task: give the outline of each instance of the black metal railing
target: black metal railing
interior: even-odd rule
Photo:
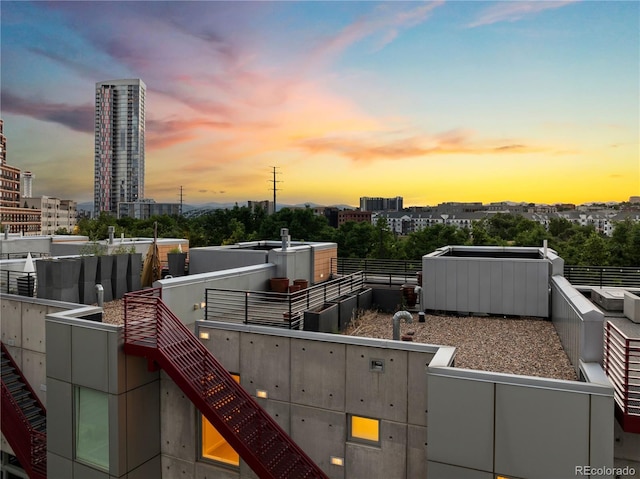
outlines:
[[[0,292],[10,294],[16,294],[24,296],[35,297],[36,295],[36,273],[26,273],[18,271],[2,270],[0,273]]]
[[[584,266],[576,266],[564,265],[564,277],[573,285],[608,287],[625,287],[640,288],[640,267]]]
[[[375,284],[385,284],[392,285],[416,281],[416,273],[422,271],[422,260],[387,260],[360,258],[332,258],[331,263],[331,271],[333,276],[339,276],[351,274],[358,271],[363,273],[365,277],[365,282]]]
[[[293,329],[303,329],[304,311],[320,307],[326,303],[351,293],[362,290],[364,283],[364,276],[361,271],[314,285],[299,291],[288,293],[280,293],[264,291],[250,291],[215,289],[205,289],[205,319],[214,321],[235,322]]]

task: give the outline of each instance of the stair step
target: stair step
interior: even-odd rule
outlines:
[[[27,395],[16,401],[20,409],[24,410],[31,406],[35,405],[36,404],[36,400],[29,394],[27,394]]]
[[[31,426],[35,429],[42,432],[46,432],[46,416],[42,415],[41,415],[31,419],[30,422]]]
[[[2,375],[2,379],[5,384],[8,384],[16,381],[19,380],[21,381],[21,376],[15,372],[13,371],[11,372],[3,373]]]
[[[229,427],[230,427],[236,431],[238,431],[246,425],[253,421],[258,414],[255,410],[249,410],[239,415],[235,418],[228,422]]]
[[[12,396],[16,402],[23,400],[28,397],[31,397],[31,394],[29,390],[23,388],[12,395]]]
[[[19,381],[15,381],[11,383],[5,383],[5,384],[12,395],[17,392],[24,389],[25,388],[25,384],[23,382]]]
[[[23,414],[28,418],[38,415],[42,412],[42,410],[39,406],[32,405],[32,406],[25,408],[22,409]]]

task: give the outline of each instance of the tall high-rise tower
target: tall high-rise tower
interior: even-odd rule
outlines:
[[[97,217],[102,210],[117,215],[118,202],[135,202],[144,199],[145,151],[145,102],[146,86],[141,79],[123,79],[96,83],[95,145],[94,206],[94,212]]]

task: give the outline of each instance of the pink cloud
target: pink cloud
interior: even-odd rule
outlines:
[[[560,1],[509,1],[499,2],[491,7],[483,11],[479,17],[467,26],[471,28],[507,21],[508,22],[514,22],[522,19],[528,16],[547,10],[556,9],[574,3],[579,0],[562,0]]]
[[[492,140],[474,140],[472,132],[463,130],[453,130],[436,135],[430,136],[426,135],[395,139],[379,139],[385,135],[367,136],[341,136],[310,138],[299,141],[297,146],[315,154],[333,154],[346,157],[356,162],[369,162],[377,160],[400,160],[415,157],[424,157],[436,155],[463,154],[514,154],[533,153],[548,150],[546,148],[517,143],[500,144],[503,142]]]

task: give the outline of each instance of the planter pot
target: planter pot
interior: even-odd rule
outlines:
[[[98,257],[94,256],[85,256],[81,258],[81,263],[79,285],[79,301],[83,304],[91,305],[97,302],[95,287],[98,267]]]
[[[297,292],[301,290],[301,288],[299,285],[293,284],[291,285],[289,285],[288,289],[289,293],[292,293]]]
[[[339,313],[337,304],[325,303],[325,304],[313,310],[308,310],[304,312],[304,331],[310,331],[332,333],[337,333],[339,330]]]
[[[278,277],[270,278],[270,287],[271,291],[282,293],[287,293],[289,286],[289,278]]]
[[[142,289],[141,283],[142,261],[142,253],[131,253],[129,257],[127,273],[127,288],[128,292],[137,291]]]
[[[169,274],[174,277],[183,276],[185,275],[185,271],[186,259],[187,253],[167,253],[168,266]]]
[[[309,284],[307,280],[305,279],[295,279],[293,282],[293,284],[298,286],[301,288],[299,289],[304,289],[308,288]]]
[[[129,259],[128,254],[118,254],[113,256],[113,263],[111,279],[112,291],[113,299],[121,299],[127,291],[127,274]]]
[[[35,262],[36,266],[37,290],[37,297],[44,299],[49,299],[51,282],[47,281],[47,277],[52,275],[49,270],[51,261],[42,259]]]
[[[47,283],[51,279],[50,286],[51,284],[49,299],[77,303],[79,302],[79,289],[78,285],[80,277],[80,272],[81,264],[80,259],[65,259],[51,261],[49,266],[51,273],[46,279]]]
[[[408,307],[415,307],[417,302],[417,295],[415,292],[415,286],[408,284],[402,285],[402,295]]]
[[[33,297],[34,295],[35,281],[35,277],[31,273],[26,276],[18,277],[17,282],[18,294],[24,296]]]
[[[113,256],[108,255],[98,256],[98,267],[96,279],[96,284],[102,284],[104,296],[103,298],[105,302],[111,301],[113,300],[111,279],[113,266]]]

